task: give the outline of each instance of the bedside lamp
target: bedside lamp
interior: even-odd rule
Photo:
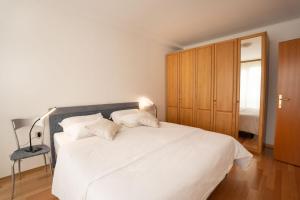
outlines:
[[[29,138],[30,146],[26,149],[24,150],[27,152],[31,152],[33,153],[41,150],[43,148],[33,147],[32,144],[32,140],[31,136],[32,130],[37,122],[44,119],[45,118],[56,110],[56,107],[54,107],[41,117],[36,120],[33,124],[29,132]]]
[[[138,101],[139,103],[139,108],[140,110],[144,110],[148,111],[149,110],[154,109],[156,118],[157,118],[157,108],[155,104],[149,99],[145,97],[141,97],[141,99],[140,97]]]

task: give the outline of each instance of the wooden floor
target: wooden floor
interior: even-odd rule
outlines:
[[[18,174],[16,177],[16,183],[15,200],[56,200],[58,199],[51,195],[51,188],[52,178],[49,168],[46,172],[44,167],[40,167],[32,170],[27,171],[23,173],[20,180]],[[6,177],[8,178],[0,179],[0,200],[5,200],[10,199],[11,195],[11,181],[10,177]]]
[[[257,200],[255,199],[264,200],[300,200],[300,168],[291,165],[276,161],[273,158],[272,151],[267,148],[261,156],[256,156],[249,168],[245,172],[237,167],[233,167],[230,173],[211,195],[208,200]],[[16,189],[16,195],[15,199],[38,200],[56,200],[56,198],[51,195],[51,177],[50,172],[46,173],[44,168],[39,168],[34,170],[24,173],[21,180],[17,180]],[[9,178],[5,178],[0,181],[0,200],[5,200],[10,198],[11,184]]]
[[[300,200],[300,168],[298,167],[274,160],[273,157],[273,152],[269,149],[265,149],[261,156],[255,156],[255,158],[248,169],[244,171],[235,166],[224,180],[215,190],[210,196],[209,200],[258,200]]]
[[[248,138],[238,137],[238,141],[245,147],[248,149],[255,151],[253,152],[258,152],[256,151],[258,148],[258,137],[257,135],[252,138]]]

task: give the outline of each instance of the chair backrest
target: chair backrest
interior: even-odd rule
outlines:
[[[11,120],[13,129],[14,131],[15,138],[16,140],[17,148],[20,149],[20,143],[18,135],[21,132],[18,132],[18,128],[19,129],[26,127],[30,128],[37,119],[38,118],[28,118],[26,119],[13,119]],[[36,127],[40,127],[41,130],[40,131],[42,134],[41,142],[43,145],[44,139],[44,130],[45,126],[44,125],[44,121],[40,121],[34,126]],[[23,132],[23,133],[28,135],[30,133],[28,132]],[[33,131],[32,133],[32,139],[34,136]],[[29,132],[29,129],[28,130]],[[34,132],[34,129],[33,130]],[[29,141],[29,138],[28,139]]]

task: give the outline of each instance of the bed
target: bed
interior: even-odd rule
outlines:
[[[244,132],[251,133],[255,135],[258,135],[259,123],[259,111],[258,109],[248,108],[242,108],[240,109],[239,120],[239,130]]]
[[[50,132],[51,144],[55,157],[52,157],[56,162],[52,188],[52,194],[63,200],[94,200],[99,199],[122,200],[127,199],[134,200],[147,199],[152,200],[181,199],[206,199],[215,188],[223,179],[235,163],[242,167],[247,167],[252,156],[243,146],[232,137],[191,127],[164,122],[157,128],[142,126],[131,128],[122,127],[117,136],[113,141],[104,140],[96,136],[90,137],[75,141],[71,141],[64,137],[62,130],[56,124],[67,116],[71,116],[96,113],[102,110],[103,115],[108,118],[109,114],[115,110],[136,108],[136,103],[126,103],[124,104],[113,104],[96,106],[94,112],[89,109],[82,107],[57,109],[56,113],[50,116]]]

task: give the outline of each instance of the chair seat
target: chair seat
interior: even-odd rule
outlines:
[[[27,147],[21,148],[13,152],[14,153],[10,156],[10,160],[19,160],[27,158],[32,157],[50,152],[50,147],[46,145],[34,145],[31,147],[36,148],[41,148],[41,150],[36,152],[28,152],[25,150],[29,148]]]

